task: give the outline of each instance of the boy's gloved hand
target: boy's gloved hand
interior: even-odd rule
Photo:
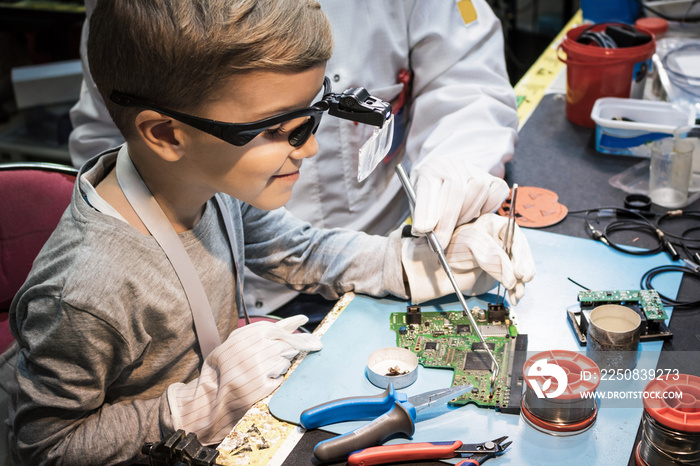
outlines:
[[[473,222],[459,227],[454,232],[445,253],[460,288],[465,294],[478,295],[490,290],[500,281],[508,291],[511,304],[515,305],[524,294],[524,284],[533,278],[535,271],[534,263],[528,242],[516,224],[515,227],[511,253],[512,259],[508,258],[502,246],[508,223],[508,219],[488,212]],[[402,262],[410,286],[411,302],[415,304],[453,293],[454,290],[436,255],[430,248],[426,239],[422,238],[403,238],[402,243]]]
[[[416,203],[412,220],[412,233],[417,236],[422,236],[432,230],[440,243],[445,249],[451,238],[453,232],[458,226],[469,222],[485,213],[494,212],[508,196],[509,189],[505,181],[473,166],[463,157],[432,157],[414,170],[413,177],[416,194]]]
[[[237,329],[218,347],[211,352],[205,360],[199,377],[187,383],[175,383],[168,388],[168,400],[175,428],[195,433],[203,444],[219,443],[225,437],[250,406],[273,392],[283,382],[283,376],[291,365],[291,359],[301,351],[316,351],[322,348],[321,340],[312,334],[292,333],[309,320],[305,315],[298,315],[275,322],[256,322]]]

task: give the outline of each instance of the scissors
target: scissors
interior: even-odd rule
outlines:
[[[512,442],[503,443],[508,437],[504,436],[493,440],[477,444],[464,444],[458,440],[454,441],[411,443],[377,446],[354,452],[348,458],[348,466],[369,466],[383,464],[393,464],[398,462],[453,458],[457,457],[468,458],[460,462],[455,466],[479,466],[489,459],[502,455]]]
[[[378,445],[391,436],[401,434],[410,438],[414,432],[417,413],[443,404],[464,394],[472,389],[473,385],[465,385],[435,390],[409,397],[404,393],[396,392],[391,382],[386,390],[379,395],[342,398],[324,403],[306,410],[300,416],[301,425],[306,429],[310,429],[339,422],[375,418],[371,422],[355,430],[334,438],[320,442],[314,449],[314,455],[319,461],[330,462],[344,459],[354,451]]]

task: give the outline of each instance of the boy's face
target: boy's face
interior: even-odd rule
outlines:
[[[303,159],[317,154],[318,146],[313,135],[301,147],[293,147],[288,141],[289,133],[305,120],[301,118],[277,125],[260,134],[244,146],[235,146],[205,133],[183,125],[182,129],[188,145],[184,159],[187,179],[195,184],[194,189],[204,193],[223,192],[261,209],[270,210],[283,206],[291,196],[293,186],[298,179]],[[195,112],[198,116],[226,122],[245,123],[256,121],[295,109],[307,107],[318,97],[323,83],[325,67],[321,66],[299,73],[255,72],[230,78],[214,96],[216,100],[205,103]]]

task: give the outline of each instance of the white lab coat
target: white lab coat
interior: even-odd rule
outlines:
[[[461,0],[473,4],[477,19],[465,24],[455,0],[381,0],[319,0],[330,19],[336,47],[326,69],[336,93],[357,85],[367,88],[371,94],[393,103],[403,87],[397,79],[401,69],[412,71],[413,79],[408,128],[398,129],[407,131],[404,150],[388,163],[381,163],[365,181],[357,183],[358,150],[372,132],[372,127],[325,115],[316,135],[319,145],[319,155],[305,160],[291,200],[286,207],[298,217],[320,227],[340,227],[366,231],[372,234],[385,234],[397,227],[408,214],[408,207],[393,169],[399,160],[408,171],[434,158],[462,154],[477,166],[498,176],[503,176],[505,164],[512,156],[517,137],[517,118],[515,97],[506,72],[501,25],[485,0]],[[121,143],[121,137],[109,117],[91,78],[84,82],[80,102],[70,111],[75,129],[71,135],[70,148],[74,164],[78,165],[102,150]],[[268,313],[292,299],[297,293],[246,272],[245,294],[249,312],[256,314]],[[86,0],[89,15],[92,0]]]

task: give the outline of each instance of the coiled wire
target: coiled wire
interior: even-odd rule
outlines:
[[[640,457],[648,466],[662,466],[695,465],[700,464],[700,433],[680,432],[662,425],[645,411],[643,415],[642,428],[642,437],[639,448]]]

